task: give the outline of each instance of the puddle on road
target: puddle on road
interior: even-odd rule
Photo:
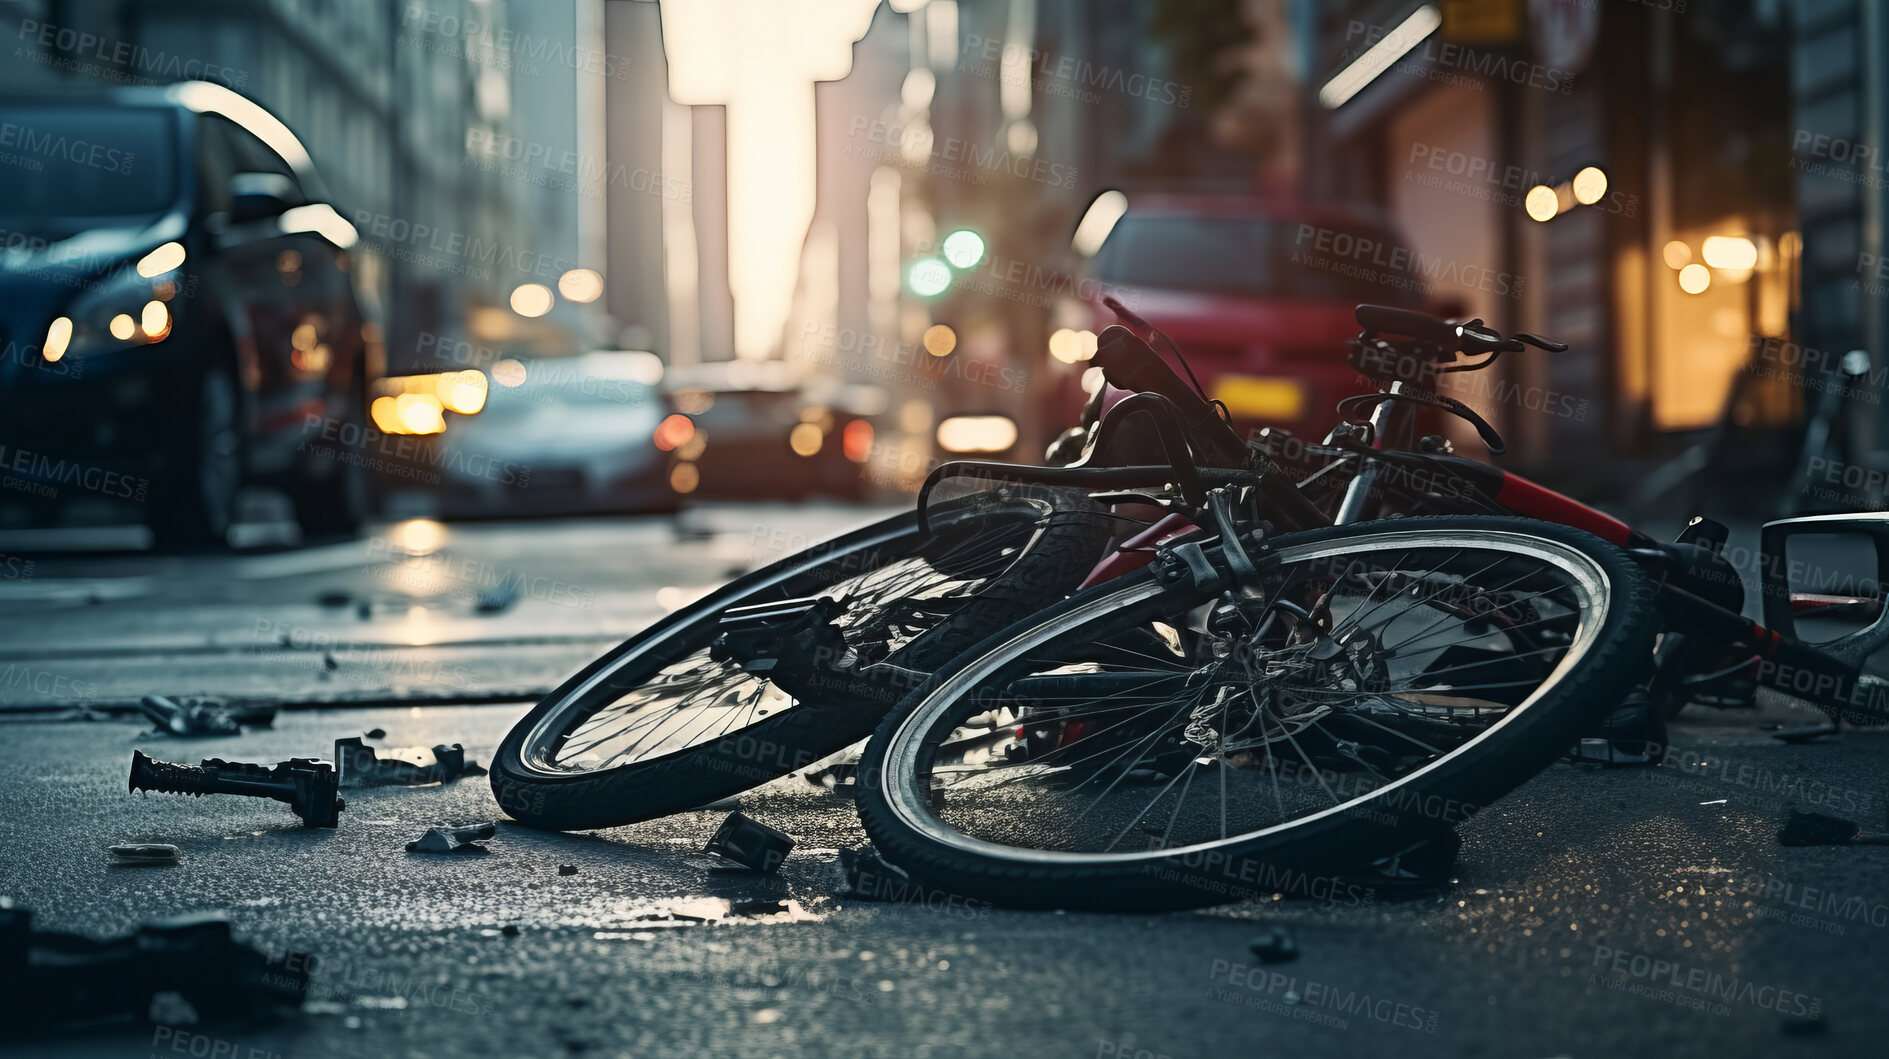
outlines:
[[[712,924],[776,924],[824,921],[824,916],[810,912],[795,899],[777,900],[768,899],[737,901],[716,897],[687,897],[645,902],[621,902],[607,918],[630,929],[605,929],[592,932],[595,940],[654,940],[658,931]]]

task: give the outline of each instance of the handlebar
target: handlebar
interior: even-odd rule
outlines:
[[[1567,344],[1552,342],[1531,334],[1520,333],[1507,337],[1477,319],[1458,325],[1417,311],[1380,305],[1362,304],[1355,308],[1355,317],[1368,338],[1381,333],[1415,339],[1445,352],[1478,355],[1518,352],[1530,345],[1551,352],[1566,352]]]

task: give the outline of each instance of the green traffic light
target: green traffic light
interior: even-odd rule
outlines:
[[[983,238],[976,232],[969,229],[960,229],[949,234],[943,241],[941,247],[945,260],[952,266],[959,269],[968,269],[977,264],[984,256],[986,247]]]

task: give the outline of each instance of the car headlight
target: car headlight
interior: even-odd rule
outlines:
[[[98,281],[97,285],[75,299],[63,314],[51,322],[41,352],[50,363],[68,356],[80,357],[161,342],[170,335],[174,325],[172,306],[182,286],[182,273],[177,267],[148,277],[136,269],[127,268]]]

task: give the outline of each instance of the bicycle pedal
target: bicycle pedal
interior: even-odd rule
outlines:
[[[759,676],[767,676],[779,667],[791,644],[805,644],[810,640],[829,651],[827,657],[838,659],[847,650],[841,633],[829,621],[842,608],[839,602],[827,597],[804,597],[770,603],[731,608],[724,612],[718,624],[721,631],[711,645],[710,654],[717,661],[734,661],[749,672]]]

